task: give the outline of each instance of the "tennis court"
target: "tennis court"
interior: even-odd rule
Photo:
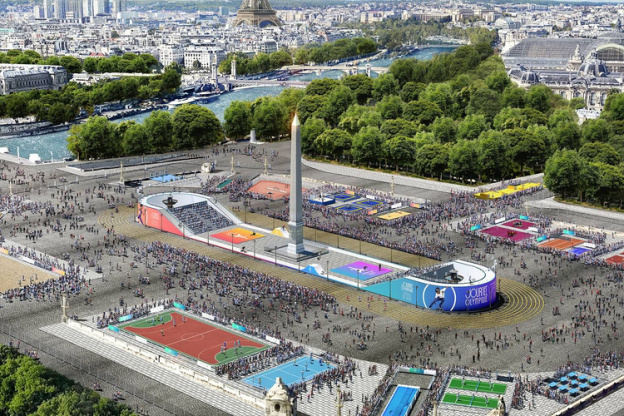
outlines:
[[[562,237],[556,238],[551,239],[546,242],[539,245],[539,247],[547,247],[556,249],[560,250],[564,250],[575,246],[580,244],[584,242],[584,240],[574,238],[570,237]]]
[[[620,264],[624,263],[624,253],[620,254],[622,255],[615,255],[610,257],[606,259],[606,262],[610,264]]]
[[[494,226],[481,231],[485,233],[496,237],[509,239],[515,242],[518,242],[534,236],[531,234],[520,231],[510,230],[510,229],[497,226]]]
[[[122,330],[136,335],[152,343],[163,347],[165,352],[175,356],[179,353],[194,359],[199,360],[211,365],[222,364],[248,356],[269,348],[269,345],[252,340],[239,333],[220,328],[174,311],[168,311],[158,315],[117,326]],[[240,343],[240,348],[234,345]]]
[[[507,385],[499,383],[494,383],[489,381],[471,380],[464,380],[457,378],[453,378],[448,386],[451,388],[472,391],[482,393],[506,394]]]
[[[397,212],[392,212],[378,216],[378,218],[386,220],[392,220],[406,216],[411,215],[409,212],[401,211],[395,211]]]
[[[398,385],[395,390],[381,416],[408,416],[419,394],[419,388],[410,386]]]
[[[464,406],[494,409],[498,407],[498,399],[488,398],[481,396],[475,396],[461,395],[450,393],[444,395],[442,402],[446,404],[452,404]]]
[[[263,180],[258,182],[249,188],[248,191],[252,193],[260,194],[264,194],[270,199],[274,200],[279,199],[290,196],[290,185],[284,183],[272,181],[267,181]],[[304,188],[303,191],[307,191]]]
[[[327,363],[316,358],[312,358],[307,356],[297,358],[291,361],[273,368],[243,379],[243,383],[259,388],[264,388],[269,389],[274,385],[277,378],[281,377],[282,381],[287,385],[310,380],[320,373],[334,368],[334,366]]]

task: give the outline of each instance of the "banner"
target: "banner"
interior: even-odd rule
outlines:
[[[238,330],[242,332],[246,332],[246,327],[243,326],[236,323],[232,323],[232,328],[236,330]]]
[[[216,318],[212,315],[206,313],[202,313],[201,315],[202,317],[207,319],[212,320],[214,321],[215,319]]]
[[[500,218],[499,218],[494,221],[495,224],[498,224],[503,222],[507,219],[504,217]]]
[[[420,209],[421,207],[419,203],[412,203],[414,202],[410,203],[410,205],[411,207]]]
[[[345,193],[345,194],[350,195],[355,195],[355,192],[350,190],[346,190]]]
[[[0,252],[4,254],[9,254],[9,251],[8,250],[4,248],[0,248]]]
[[[178,352],[168,347],[164,347],[164,349],[165,353],[169,354],[173,356],[178,356]]]
[[[175,307],[182,310],[186,310],[186,308],[183,304],[176,302],[173,303],[174,307]]]
[[[264,337],[266,338],[265,339],[270,342],[278,345],[282,342],[278,339],[268,335]]]
[[[52,267],[52,272],[53,272],[62,276],[65,276],[66,272],[63,270],[59,269],[55,267]]]
[[[126,315],[119,318],[118,320],[120,323],[123,322],[133,319],[133,314],[128,314],[130,315]]]
[[[470,231],[473,231],[481,229],[481,225],[479,223],[478,225],[472,226],[470,229]]]
[[[135,340],[141,343],[148,344],[148,343],[147,339],[144,338],[137,335],[136,337],[135,335]]]
[[[520,214],[519,219],[524,220],[529,220],[529,218],[530,217],[521,215]]]
[[[563,234],[570,235],[574,236],[575,234],[575,232],[571,230],[563,230]]]
[[[154,307],[150,309],[150,313],[155,313],[160,312],[164,310],[164,306],[162,305],[160,306]]]
[[[547,236],[541,236],[539,237],[538,237],[536,241],[538,242],[545,241],[547,238]]]
[[[377,213],[379,211],[375,209],[376,210],[369,210],[367,213],[367,215],[373,215]]]
[[[112,325],[108,325],[108,329],[113,331],[116,332],[120,332],[119,328],[116,327]]]
[[[376,200],[376,197],[372,195],[368,195],[368,194],[365,196],[367,199],[374,200],[372,201]]]
[[[393,209],[397,209],[402,207],[402,203],[399,202],[399,203],[392,204],[390,208]]]
[[[197,365],[200,367],[211,370],[213,369],[207,364],[199,360],[197,360]]]
[[[34,260],[24,256],[20,256],[20,259],[23,260],[23,261],[33,265],[35,264],[35,261]]]

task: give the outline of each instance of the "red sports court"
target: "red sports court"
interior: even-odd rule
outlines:
[[[197,320],[177,312],[164,312],[155,317],[155,323],[152,325],[152,317],[118,326],[123,330],[136,334],[154,343],[207,363],[212,364],[221,364],[247,356],[268,348],[268,345],[252,340],[239,333],[231,332]],[[235,343],[239,341],[241,346],[235,354]],[[220,351],[225,342],[226,349],[225,354]],[[159,322],[162,315],[164,323]],[[184,316],[186,322],[182,321]]]
[[[496,226],[494,226],[481,231],[485,233],[496,237],[509,239],[515,242],[518,242],[528,238],[533,237],[533,235],[525,232],[512,230],[507,228]]]
[[[585,242],[585,241],[580,239],[569,237],[562,238],[555,238],[543,243],[538,246],[541,247],[547,247],[554,248],[558,250],[564,250],[575,246]]]

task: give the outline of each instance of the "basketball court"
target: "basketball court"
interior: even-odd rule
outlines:
[[[211,238],[214,238],[230,243],[238,244],[254,240],[260,238],[264,237],[264,235],[256,232],[240,228],[236,228],[219,233],[210,235]]]
[[[483,233],[497,237],[509,239],[515,242],[518,242],[534,236],[531,234],[519,231],[511,230],[507,228],[496,226],[494,226],[481,231]]]
[[[565,250],[569,248],[573,247],[582,243],[585,241],[580,239],[569,237],[560,237],[558,238],[553,238],[546,242],[539,245],[539,247],[544,247],[553,248],[559,250]]]
[[[269,345],[247,338],[243,334],[229,331],[195,319],[174,311],[168,311],[156,316],[117,326],[122,330],[144,338],[149,342],[164,347],[165,351],[175,356],[179,353],[212,365],[235,361],[243,357],[248,356],[269,348]]]
[[[5,291],[23,286],[32,282],[41,282],[50,279],[58,278],[59,276],[38,267],[32,266],[13,258],[8,255],[0,255],[0,267],[2,270],[2,274],[0,277],[0,291],[4,292]],[[17,280],[21,280],[22,276],[24,276],[26,280],[20,284]]]
[[[408,212],[402,211],[394,211],[396,212],[392,212],[378,216],[378,218],[386,220],[392,220],[400,218],[405,216],[412,215]]]

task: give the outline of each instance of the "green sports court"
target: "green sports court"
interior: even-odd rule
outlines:
[[[455,389],[471,391],[481,393],[488,393],[504,395],[507,389],[507,385],[499,383],[494,383],[489,381],[473,380],[464,380],[457,378],[453,378],[450,383],[448,387]]]
[[[472,396],[455,394],[451,393],[446,393],[441,403],[449,404],[481,408],[494,409],[498,407],[498,399],[491,398],[487,398],[482,396]]]

